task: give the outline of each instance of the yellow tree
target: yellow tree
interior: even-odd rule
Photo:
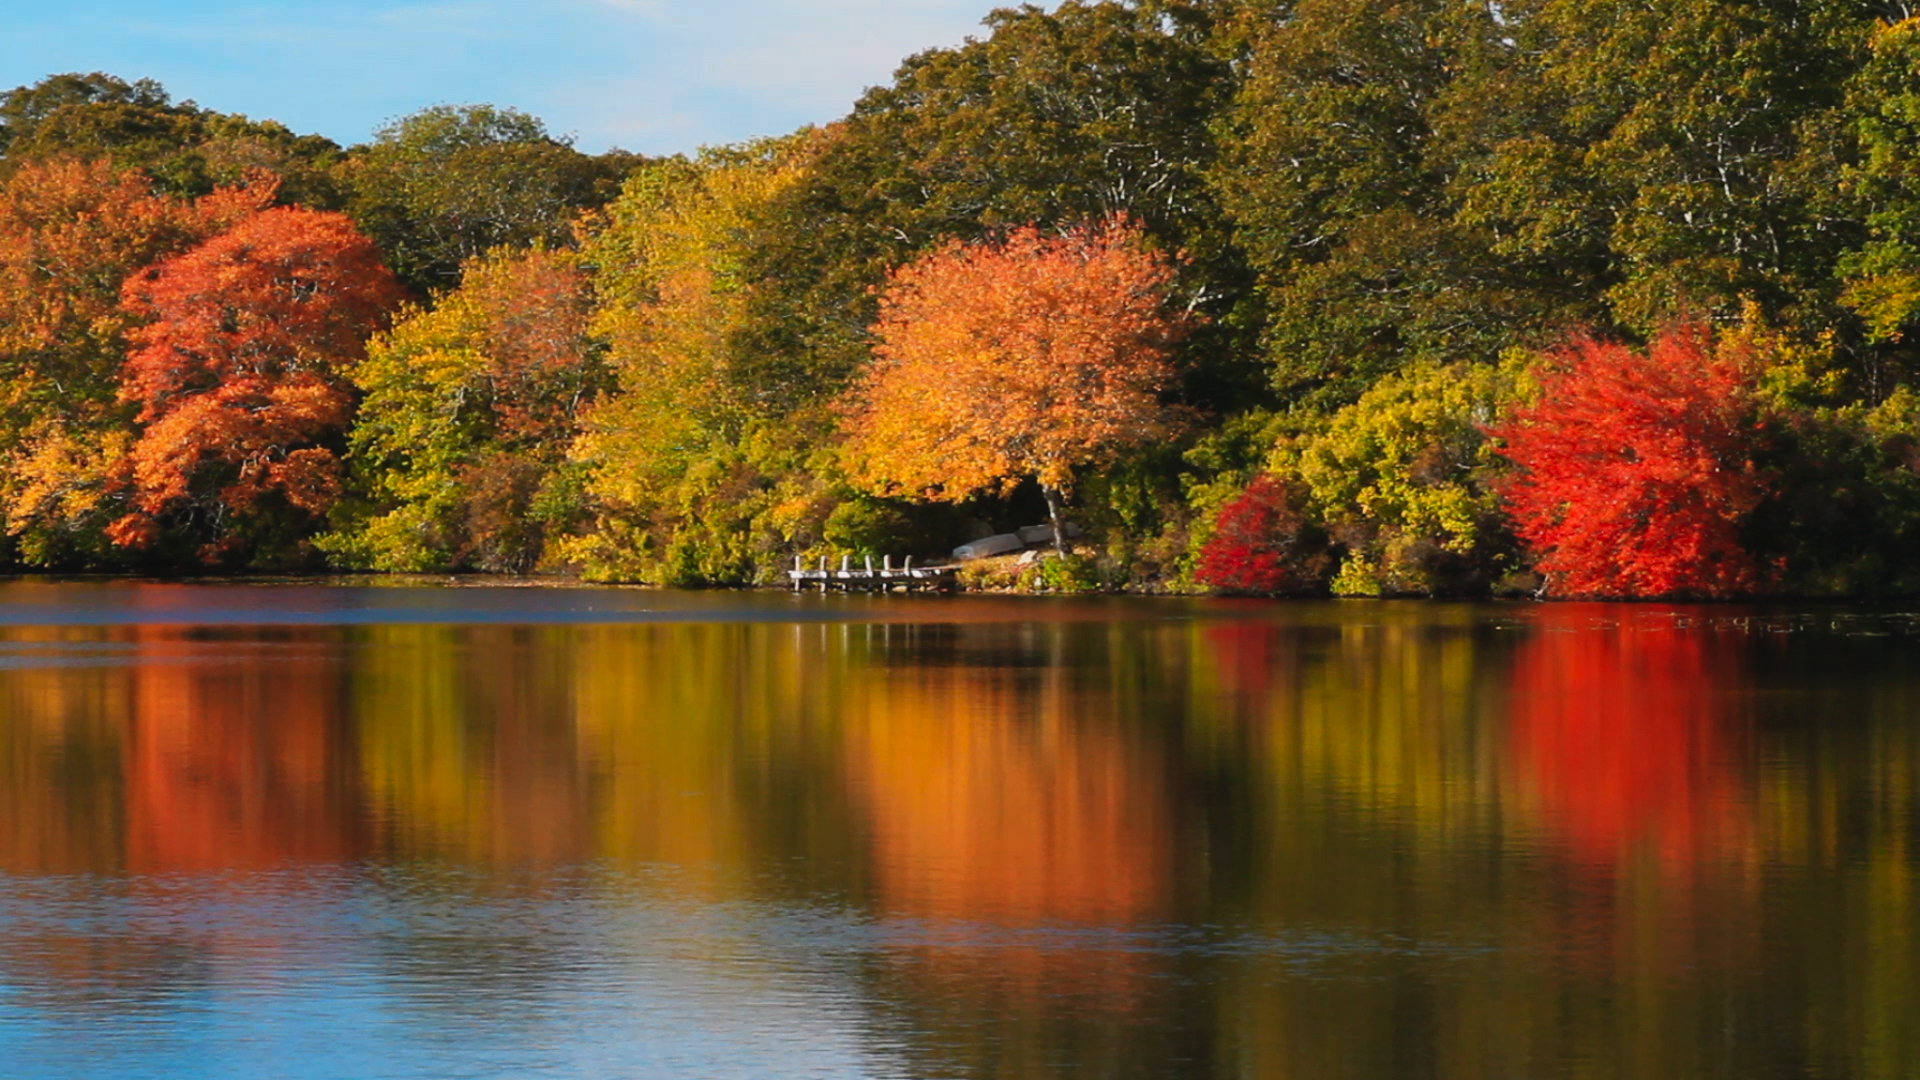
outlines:
[[[593,577],[668,583],[707,583],[751,580],[758,558],[800,532],[817,513],[817,471],[801,468],[808,417],[773,414],[755,391],[746,331],[751,290],[743,264],[766,228],[768,208],[799,178],[811,152],[806,136],[704,151],[696,160],[670,159],[638,169],[600,219],[584,251],[600,304],[592,330],[607,342],[615,386],[586,412],[572,456],[583,469],[595,520],[592,533],[558,549]]]
[[[850,467],[860,483],[879,494],[958,502],[982,491],[1005,495],[1029,477],[1038,482],[1048,505],[1057,548],[1065,551],[1063,515],[1076,468],[1099,462],[1124,448],[1164,438],[1179,422],[1178,412],[1161,400],[1175,373],[1168,354],[1190,320],[1168,304],[1174,260],[1147,247],[1139,227],[1122,216],[1049,234],[1029,225],[993,243],[948,245],[894,271],[882,296],[874,362],[854,389],[846,418]]]

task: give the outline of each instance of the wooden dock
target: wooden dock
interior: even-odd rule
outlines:
[[[796,556],[793,569],[788,572],[793,590],[797,592],[817,587],[819,591],[917,592],[946,591],[954,588],[956,568],[951,566],[914,566],[910,556],[897,568],[890,555],[885,557],[878,568],[870,557],[865,558],[863,567],[854,566],[850,557],[843,557],[839,569],[830,569],[826,557],[821,558],[817,569],[806,568],[801,558]]]

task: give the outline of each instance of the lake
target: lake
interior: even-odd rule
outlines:
[[[1920,615],[1852,608],[940,597],[834,597],[568,588],[21,583],[0,584],[0,1077],[320,1077],[1915,1077],[1920,1057]]]

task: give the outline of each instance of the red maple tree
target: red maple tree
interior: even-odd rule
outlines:
[[[1660,335],[1645,352],[1587,338],[1555,353],[1541,383],[1539,401],[1493,431],[1520,472],[1502,494],[1518,535],[1535,553],[1552,593],[1568,596],[1727,596],[1753,592],[1767,582],[1762,564],[1740,542],[1741,523],[1767,493],[1764,478],[1752,461],[1758,427],[1751,360],[1736,350],[1715,350],[1706,328],[1681,327]]]
[[[140,405],[143,430],[128,459],[133,511],[115,523],[108,534],[122,546],[146,547],[161,536],[167,519],[206,541],[199,552],[207,562],[222,562],[245,544],[235,523],[287,509],[311,519],[323,514],[339,494],[338,458],[329,442],[348,424],[354,400],[344,375],[363,355],[367,338],[385,325],[402,292],[373,245],[344,215],[278,207],[257,214],[185,254],[156,264],[127,281],[123,302],[129,313],[148,321],[128,334],[132,347],[122,373],[122,398]]]

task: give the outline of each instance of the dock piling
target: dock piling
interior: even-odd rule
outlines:
[[[877,569],[871,555],[863,556],[862,568],[855,568],[851,555],[843,556],[838,570],[832,570],[827,556],[819,557],[817,570],[807,568],[804,557],[796,555],[794,566],[788,573],[793,589],[801,591],[816,583],[822,593],[833,591],[947,591],[956,585],[956,568],[951,566],[931,566],[915,567],[911,556],[904,557],[897,567],[891,555],[884,555]]]

